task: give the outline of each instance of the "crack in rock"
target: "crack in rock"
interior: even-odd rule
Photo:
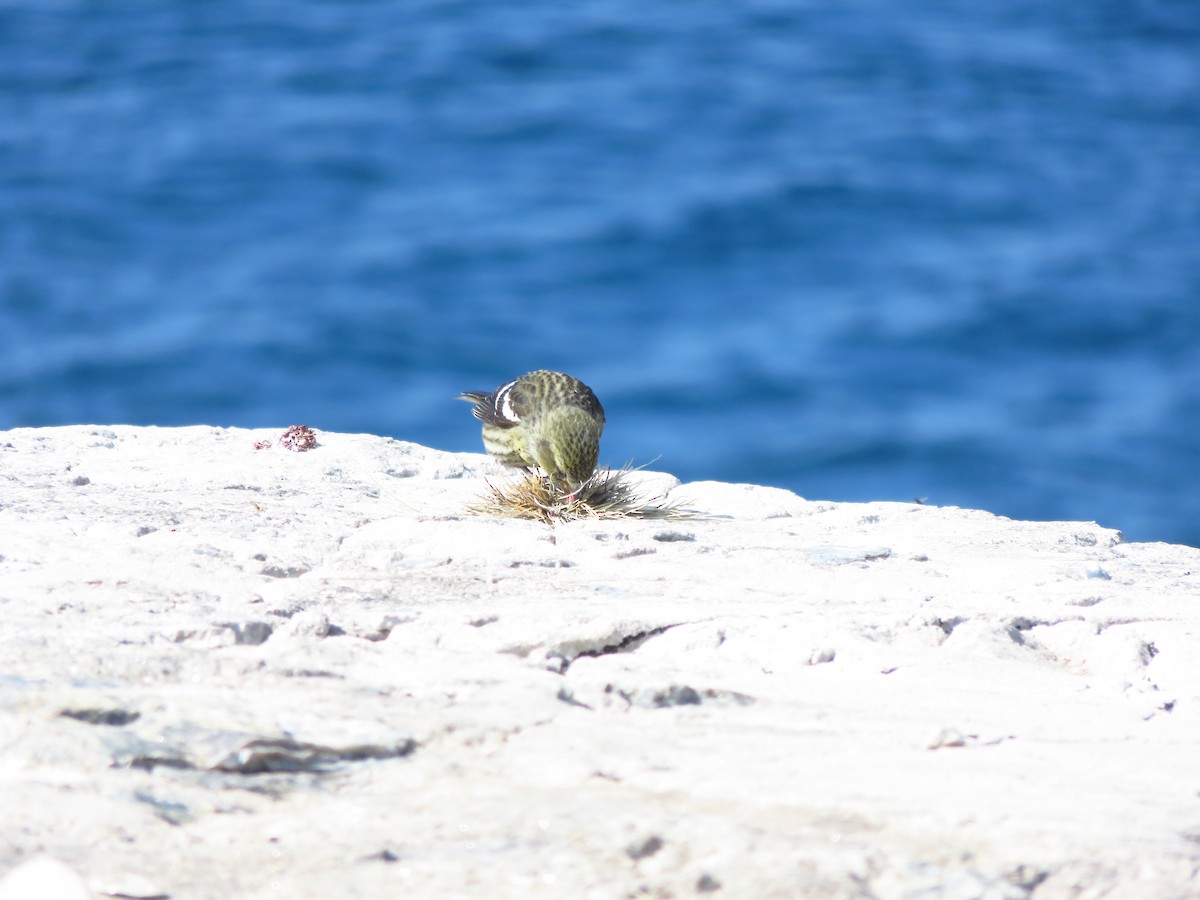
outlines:
[[[583,657],[599,657],[619,653],[634,652],[647,641],[683,623],[673,623],[622,636],[614,642],[611,637],[604,639],[611,642],[596,647],[594,642],[565,642],[546,651],[546,658],[555,662],[555,670],[561,674],[565,673],[572,662]]]
[[[1074,615],[1047,619],[1026,617],[1017,617],[1010,619],[1004,631],[1013,642],[1020,646],[1029,646],[1035,648],[1039,646],[1035,636],[1030,633],[1039,628],[1055,626],[1068,623],[1085,622],[1085,617],[1081,615]]]
[[[316,772],[327,771],[338,763],[395,758],[409,754],[416,745],[411,737],[396,744],[367,744],[336,747],[299,741],[289,738],[257,738],[233,749],[229,754],[208,768],[215,771],[249,774],[284,772]]]
[[[606,686],[605,693],[614,694],[631,706],[647,708],[666,708],[679,706],[709,704],[746,706],[755,703],[755,698],[731,690],[711,689],[698,690],[687,685],[673,684],[665,688],[647,688],[631,691],[621,690],[610,684]]]
[[[78,709],[63,709],[58,716],[72,719],[94,725],[114,726],[118,727],[126,725],[140,718],[140,712],[118,708],[80,708]]]
[[[261,571],[262,575],[273,578],[281,579],[294,578],[298,578],[308,573],[310,569],[303,566],[288,566],[270,565],[264,567]]]
[[[134,798],[150,807],[157,816],[172,825],[181,825],[195,820],[195,816],[191,809],[184,803],[163,799],[147,791],[134,791]]]
[[[664,543],[677,542],[694,542],[696,539],[694,534],[676,530],[658,532],[653,536],[653,540]]]
[[[189,725],[171,729],[172,735],[150,740],[127,734],[110,743],[114,765],[151,771],[158,767],[246,775],[273,773],[325,773],[344,763],[396,758],[408,755],[418,746],[416,740],[408,735],[396,734],[381,740],[348,741],[344,743],[306,741],[287,735],[268,736],[228,731],[206,731]]]

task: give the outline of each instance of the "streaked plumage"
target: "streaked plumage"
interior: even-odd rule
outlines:
[[[523,375],[491,392],[463,392],[459,398],[475,403],[472,413],[483,422],[482,433],[485,450],[505,465],[518,468],[540,467],[551,479],[573,491],[591,476],[597,465],[600,438],[605,421],[603,408],[590,388],[567,374],[546,370],[540,370]]]

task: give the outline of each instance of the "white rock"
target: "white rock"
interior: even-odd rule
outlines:
[[[1200,894],[1200,768],[1200,549],[1122,542],[1118,532],[1089,523],[1011,521],[980,511],[903,504],[819,502],[758,485],[678,484],[669,474],[637,473],[638,484],[706,515],[682,521],[584,521],[558,526],[468,516],[464,508],[505,471],[480,454],[449,454],[373,435],[319,434],[316,450],[253,449],[282,429],[78,427],[0,432],[0,877],[6,891],[40,853],[72,861],[74,884],[137,886],[174,897],[486,896],[811,896],[948,897],[1185,896]]]
[[[18,866],[0,880],[0,900],[92,900],[93,896],[86,883],[74,870],[61,861],[45,856],[37,856]]]

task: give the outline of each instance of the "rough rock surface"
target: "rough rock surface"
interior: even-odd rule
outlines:
[[[82,427],[0,431],[0,896],[14,897],[41,872],[99,896],[195,898],[407,896],[1128,898],[1200,896],[1200,549],[1123,542],[1120,533],[1085,522],[1013,522],[984,512],[894,503],[811,502],[779,489],[645,477],[647,492],[668,491],[708,518],[679,521],[583,521],[557,527],[465,515],[462,509],[502,472],[482,455],[448,454],[381,437],[322,433],[309,453],[253,446],[279,431]]]

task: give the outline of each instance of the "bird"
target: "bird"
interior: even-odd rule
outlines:
[[[483,422],[482,435],[484,446],[488,453],[506,466],[530,471],[537,466],[554,482],[573,493],[590,478],[596,469],[600,439],[605,422],[604,410],[592,389],[573,377],[558,371],[538,370],[523,375],[502,385],[492,392],[465,391],[458,398],[475,403],[472,414]]]

